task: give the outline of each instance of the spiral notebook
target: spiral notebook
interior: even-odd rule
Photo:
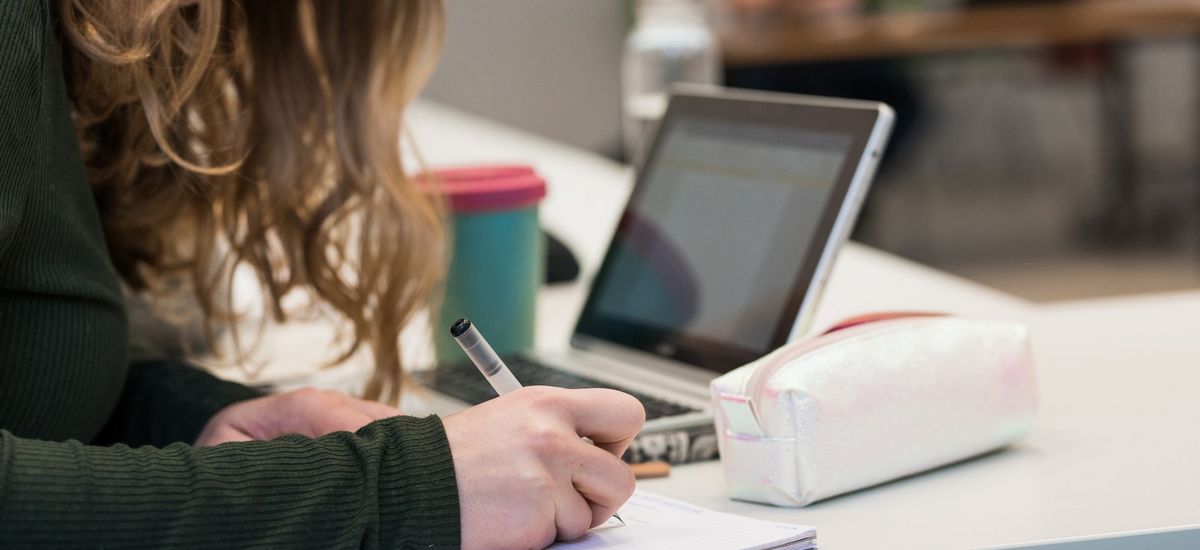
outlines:
[[[613,520],[588,532],[585,536],[575,541],[555,544],[551,548],[558,550],[607,550],[611,549],[634,550],[693,550],[699,548],[712,548],[754,550],[800,550],[815,549],[816,533],[814,527],[760,520],[711,510],[645,491],[637,491],[619,511],[624,523]]]

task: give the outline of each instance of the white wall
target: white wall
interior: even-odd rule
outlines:
[[[626,0],[446,0],[447,34],[441,62],[425,92],[425,97],[601,153],[614,155],[620,147],[620,63],[622,44],[629,24],[630,8]]]

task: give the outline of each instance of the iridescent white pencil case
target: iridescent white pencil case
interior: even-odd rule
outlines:
[[[1025,434],[1031,426],[1037,404],[1036,385],[1026,327],[1019,324],[923,314],[887,314],[845,323],[825,334],[792,343],[712,381],[711,391],[716,407],[716,426],[729,497],[782,506],[804,506],[823,499],[931,469],[1003,447]]]

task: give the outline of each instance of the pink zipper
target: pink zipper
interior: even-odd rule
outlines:
[[[761,395],[770,379],[782,368],[798,357],[855,337],[877,331],[883,326],[902,323],[922,318],[943,317],[948,315],[937,313],[915,313],[875,314],[852,318],[841,322],[820,335],[798,344],[788,351],[775,358],[771,363],[759,367],[747,380],[744,386],[743,392],[753,406],[761,406]]]

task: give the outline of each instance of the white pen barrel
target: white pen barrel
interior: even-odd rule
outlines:
[[[493,349],[482,336],[474,325],[470,325],[468,329],[461,334],[455,337],[464,351],[500,396],[522,387]]]
[[[507,367],[501,364],[500,369],[496,374],[486,378],[499,395],[503,395],[512,391],[522,388],[522,386]]]
[[[471,361],[475,364],[486,377],[490,378],[500,369],[503,364],[491,346],[482,337],[478,330],[472,325],[468,330],[456,338],[458,342]]]

